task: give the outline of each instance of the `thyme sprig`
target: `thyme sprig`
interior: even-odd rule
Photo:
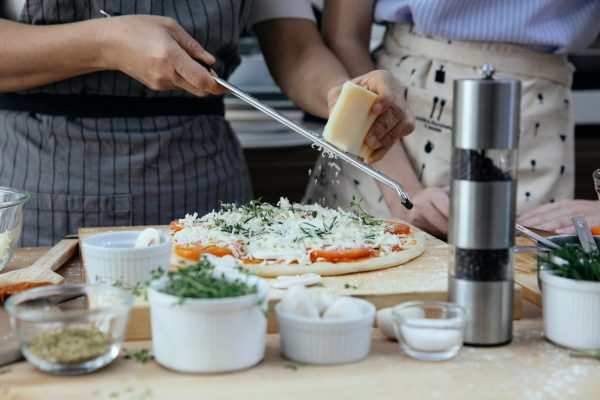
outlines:
[[[539,262],[551,270],[557,275],[568,279],[588,281],[596,282],[600,282],[600,251],[595,251],[588,253],[582,250],[579,246],[567,244],[551,250],[548,256],[539,256]]]
[[[317,237],[322,238],[326,235],[332,234],[338,218],[336,215],[329,223],[323,222],[323,227],[320,227],[312,223],[306,221],[302,222],[300,226],[300,230],[308,237]]]
[[[372,216],[365,211],[361,206],[362,198],[358,198],[353,195],[350,204],[350,208],[356,208],[359,212],[355,212],[356,220],[364,225],[371,226],[379,226],[383,224],[383,222],[377,218]]]
[[[250,285],[241,279],[226,280],[224,274],[219,275],[214,273],[214,266],[210,262],[203,258],[200,262],[189,267],[167,272],[166,277],[167,281],[165,287],[160,291],[177,297],[181,304],[186,298],[207,299],[213,299],[244,296],[250,294],[257,293],[258,289],[256,285]]]
[[[257,236],[265,232],[263,231],[254,231],[245,225],[255,219],[259,219],[264,225],[269,226],[273,224],[273,218],[277,207],[276,207],[259,199],[251,201],[239,207],[233,203],[221,203],[220,207],[220,211],[215,217],[213,221],[215,227],[226,233],[237,234],[247,237]],[[223,213],[238,212],[246,216],[243,221],[229,224],[221,217]]]

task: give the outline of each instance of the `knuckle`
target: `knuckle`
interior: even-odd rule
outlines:
[[[390,118],[382,118],[379,122],[379,129],[381,130],[382,134],[386,134],[388,132],[392,129],[394,125]]]
[[[193,94],[197,95],[195,96],[203,97],[208,95],[208,94],[204,89],[200,88],[194,88]]]
[[[176,58],[176,51],[171,47],[164,47],[157,51],[157,52],[154,57],[156,62],[157,62],[162,65],[174,65]]]
[[[374,136],[379,140],[381,140],[385,135],[387,131],[383,125],[381,124],[379,124],[375,126],[372,132],[373,136]]]
[[[170,17],[164,16],[166,17],[161,17],[162,22],[166,27],[170,28],[174,28],[178,26],[178,24],[176,20]]]
[[[193,81],[193,85],[199,88],[202,88],[203,91],[206,92],[210,91],[212,88],[212,78],[209,82],[209,78],[204,74],[200,73],[197,73],[192,77]]]
[[[391,135],[386,135],[382,140],[382,147],[385,147],[387,152],[387,148],[389,148],[397,138],[395,136]]]
[[[405,127],[404,131],[406,134],[410,133],[414,131],[416,127],[415,123],[414,118],[411,118],[406,121],[405,120],[404,127]]]
[[[163,78],[154,78],[150,83],[150,88],[154,90],[161,91],[167,90],[171,87],[170,83],[167,79]]]

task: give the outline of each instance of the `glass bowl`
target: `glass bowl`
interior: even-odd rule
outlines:
[[[6,187],[0,187],[0,271],[8,264],[20,239],[23,221],[23,207],[30,197],[27,193],[19,190]]]
[[[133,298],[131,294],[123,290],[112,286],[69,284],[57,286],[49,286],[31,289],[12,296],[5,302],[5,307],[9,314],[13,333],[18,340],[23,354],[28,361],[38,368],[46,372],[66,375],[85,374],[98,369],[112,362],[118,355],[123,342]]]
[[[597,194],[599,199],[600,199],[600,169],[598,169],[593,172],[593,178],[594,182],[595,190]]]
[[[456,304],[443,302],[427,301],[414,301],[401,304],[393,308],[392,312],[395,330],[401,349],[408,355],[416,359],[426,361],[441,361],[450,359],[456,356],[462,347],[464,327],[466,321],[464,309]]]

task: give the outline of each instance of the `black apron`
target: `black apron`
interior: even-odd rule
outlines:
[[[244,202],[252,198],[249,178],[242,150],[229,125],[219,113],[204,115],[171,115],[102,117],[97,118],[50,115],[42,113],[0,110],[0,185],[18,188],[31,193],[31,200],[26,207],[22,242],[24,246],[50,245],[83,226],[103,226],[165,224],[188,213],[203,214],[219,207],[219,202]],[[239,62],[239,38],[248,10],[247,0],[171,0],[27,0],[19,21],[31,24],[56,24],[103,17],[98,10],[116,14],[149,14],[169,16],[175,19],[210,52],[218,59],[215,69],[220,76],[227,78]],[[115,70],[84,75],[22,92],[37,95],[117,96],[135,98],[173,97],[173,101],[192,96],[183,92],[157,92]]]

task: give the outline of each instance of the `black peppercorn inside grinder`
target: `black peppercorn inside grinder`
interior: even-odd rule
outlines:
[[[521,86],[519,81],[493,79],[493,67],[485,65],[481,68],[483,79],[464,79],[454,81],[452,174],[449,229],[450,259],[449,282],[449,300],[463,306],[469,314],[464,337],[465,344],[476,345],[502,345],[512,341],[513,293],[513,252],[515,231],[517,152],[519,135]]]

